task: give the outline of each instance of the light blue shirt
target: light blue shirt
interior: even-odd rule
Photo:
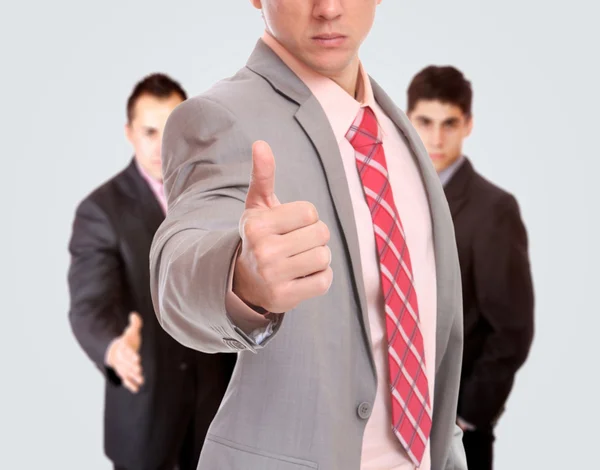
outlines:
[[[462,165],[466,159],[465,155],[461,155],[458,159],[449,166],[443,170],[438,173],[442,186],[445,186],[456,172]]]

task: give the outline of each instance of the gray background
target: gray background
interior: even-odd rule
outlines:
[[[192,96],[243,65],[262,29],[260,15],[247,0],[206,0],[167,2],[128,0],[102,2],[38,1],[2,2],[0,9],[1,144],[3,179],[0,189],[4,216],[0,233],[3,333],[1,337],[0,468],[109,469],[102,450],[102,378],[75,343],[67,321],[67,244],[75,205],[85,194],[126,165],[131,153],[123,134],[126,99],[134,83],[148,72],[165,71],[179,80]],[[590,468],[596,465],[599,385],[595,377],[599,316],[597,288],[600,253],[597,242],[599,87],[597,5],[589,0],[553,1],[415,1],[383,0],[374,29],[361,54],[368,70],[404,108],[406,86],[415,72],[427,64],[453,64],[473,81],[475,128],[465,150],[482,173],[517,195],[529,233],[536,291],[536,335],[531,355],[519,377],[497,432],[497,469],[535,469]]]

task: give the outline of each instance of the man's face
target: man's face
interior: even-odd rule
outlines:
[[[428,152],[436,170],[439,172],[447,168],[461,156],[464,139],[469,136],[473,126],[472,118],[465,115],[459,106],[434,100],[419,100],[414,108],[408,115],[413,125],[419,134]]]
[[[377,6],[382,0],[251,0],[255,8],[262,8],[268,31],[293,55],[316,72],[331,78],[341,75],[357,59],[358,49],[372,27]]]
[[[183,101],[179,94],[173,93],[170,97],[161,99],[150,95],[143,95],[136,101],[132,121],[126,125],[126,135],[134,149],[136,159],[140,166],[153,178],[158,181],[162,181],[161,145],[164,128],[168,117],[175,107]]]

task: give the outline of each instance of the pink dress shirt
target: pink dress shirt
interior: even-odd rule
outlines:
[[[266,32],[262,39],[307,86],[319,102],[328,118],[339,146],[355,216],[364,278],[371,337],[378,378],[377,394],[364,435],[360,470],[415,470],[414,466],[391,429],[391,408],[388,377],[387,343],[385,325],[384,305],[376,247],[371,217],[356,166],[354,149],[345,137],[361,106],[371,106],[381,127],[383,141],[394,198],[405,230],[413,265],[415,288],[417,292],[430,392],[432,398],[434,385],[436,314],[436,277],[431,219],[426,193],[416,164],[399,131],[375,101],[369,79],[361,64],[356,100],[332,80],[318,74],[296,59]],[[259,341],[269,334],[268,321],[246,306],[230,289],[227,298],[228,312],[234,322],[243,329],[254,327],[254,338]],[[420,470],[430,470],[430,450],[428,444]]]
[[[162,208],[164,213],[166,214],[167,208],[167,200],[165,195],[163,182],[155,179],[148,174],[139,163],[137,159],[135,159],[135,163],[139,172],[149,186]]]

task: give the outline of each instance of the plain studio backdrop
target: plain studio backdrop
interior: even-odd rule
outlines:
[[[132,153],[123,133],[126,100],[135,82],[150,72],[165,72],[177,79],[192,96],[243,66],[263,28],[260,15],[247,0],[203,0],[166,2],[133,0],[94,2],[68,0],[3,2],[0,11],[1,149],[4,180],[0,186],[3,215],[1,235],[2,261],[1,298],[3,325],[0,355],[2,368],[0,469],[52,468],[97,470],[110,468],[102,449],[103,378],[75,342],[66,317],[69,304],[66,277],[69,261],[67,246],[75,208],[80,199],[127,164]],[[529,234],[536,295],[536,333],[530,357],[521,372],[497,430],[497,466],[498,470],[591,468],[597,454],[599,385],[596,376],[599,343],[598,268],[600,251],[598,247],[598,125],[599,121],[598,6],[589,0],[558,1],[419,1],[383,0],[374,29],[360,53],[366,67],[404,110],[406,87],[414,74],[428,64],[450,64],[459,67],[473,83],[475,128],[465,150],[479,171],[517,196]]]

